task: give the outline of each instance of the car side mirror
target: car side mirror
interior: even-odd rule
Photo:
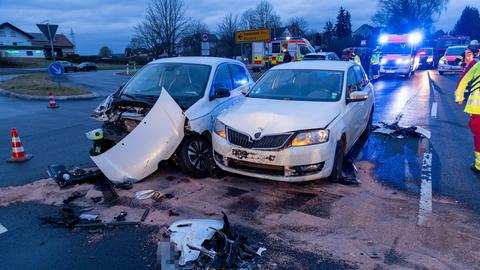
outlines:
[[[243,87],[241,90],[241,93],[246,96],[250,90],[250,87],[249,86],[245,86],[247,87]]]
[[[222,87],[215,89],[215,91],[213,97],[211,98],[212,100],[215,99],[229,97],[230,95],[230,91],[228,89]]]
[[[369,96],[367,91],[354,91],[350,93],[348,101],[351,102],[356,102],[365,101],[367,100]]]

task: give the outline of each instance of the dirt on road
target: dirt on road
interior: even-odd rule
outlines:
[[[136,185],[130,190],[117,190],[120,198],[112,204],[95,204],[87,198],[76,199],[73,203],[82,206],[93,206],[94,210],[89,213],[99,214],[102,220],[110,221],[121,211],[128,211],[127,220],[139,220],[146,207],[152,210],[144,224],[160,227],[160,233],[152,237],[152,241],[162,240],[167,226],[175,220],[189,218],[207,218],[220,219],[222,210],[227,213],[232,223],[252,240],[262,243],[268,250],[262,254],[261,269],[464,269],[480,269],[480,219],[468,210],[446,199],[433,199],[433,209],[426,226],[418,226],[419,199],[417,195],[405,194],[379,184],[372,175],[374,165],[366,161],[357,162],[362,183],[358,185],[344,185],[320,181],[304,184],[294,184],[274,182],[236,176],[228,176],[222,179],[192,179],[173,169],[163,169]],[[59,205],[75,191],[85,194],[95,187],[90,184],[84,184],[61,190],[52,179],[44,179],[24,186],[0,188],[0,207],[15,203],[30,202],[52,205]],[[136,199],[134,192],[151,189],[174,196],[158,201]]]

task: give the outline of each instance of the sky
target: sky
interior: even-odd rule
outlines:
[[[131,38],[134,33],[133,28],[145,16],[145,10],[150,0],[0,0],[0,23],[9,22],[27,32],[39,32],[35,24],[48,20],[52,24],[59,24],[58,32],[69,36],[71,28],[75,34],[75,41],[77,48],[77,53],[84,55],[96,55],[102,46],[108,46],[116,53],[123,53]],[[371,23],[371,17],[376,12],[377,0],[321,0],[270,0],[275,10],[281,17],[285,21],[294,16],[303,16],[308,24],[310,29],[321,30],[328,19],[334,20],[339,7],[343,6],[349,10],[352,15],[352,23],[354,29],[365,23]],[[256,6],[261,0],[185,0],[187,7],[187,16],[201,20],[210,27],[210,32],[215,32],[217,24],[225,14],[230,12],[240,15],[245,10]],[[451,30],[466,5],[474,6],[480,9],[480,0],[450,0],[450,4],[438,19],[435,25],[436,29]]]

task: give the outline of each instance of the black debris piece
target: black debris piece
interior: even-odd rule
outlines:
[[[72,227],[78,222],[80,221],[79,214],[71,207],[67,205],[63,205],[65,206],[60,207],[56,213],[50,216],[40,217],[38,219],[43,222],[41,223],[46,223],[60,225],[71,228]]]
[[[76,199],[80,198],[85,196],[85,194],[80,193],[82,192],[76,191],[72,193],[68,198],[63,201],[64,204],[68,204]]]
[[[111,183],[105,175],[101,174],[100,174],[95,177],[96,182],[96,186],[100,189],[103,194],[104,199],[107,203],[115,201],[119,196],[115,190],[112,183]]]
[[[66,166],[58,164],[48,165],[47,171],[48,175],[62,188],[68,186],[87,182],[91,182],[95,181],[96,176],[102,174],[100,170],[87,171],[78,167],[75,167],[71,169],[67,169]]]
[[[179,214],[171,210],[169,210],[169,216],[179,216]]]
[[[133,184],[131,183],[118,183],[114,185],[114,187],[120,189],[129,190],[133,188]]]
[[[147,209],[145,209],[144,213],[143,213],[141,218],[141,222],[145,221],[149,214],[150,210],[148,207]]]
[[[128,214],[126,211],[121,211],[114,219],[118,221],[125,221],[125,219]]]
[[[174,197],[174,195],[170,193],[167,193],[163,196],[167,199],[175,198]]]

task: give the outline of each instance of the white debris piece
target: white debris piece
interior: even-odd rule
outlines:
[[[422,135],[428,139],[432,138],[431,137],[431,132],[428,130],[418,126],[414,126],[416,127],[416,132]]]
[[[82,214],[78,217],[81,219],[93,221],[93,220],[97,220],[98,216],[99,215],[87,214]]]
[[[155,194],[155,199],[159,199],[165,195],[157,191],[151,190],[144,190],[136,192],[136,197],[137,199],[142,200],[152,198]]]
[[[0,226],[0,234],[2,234],[8,231],[6,227],[4,227],[1,223]]]
[[[262,247],[258,248],[258,249],[256,253],[257,255],[262,256],[262,253],[267,250],[266,248]]]
[[[217,230],[223,229],[224,223],[222,220],[196,219],[188,219],[186,220],[180,220],[172,223],[168,229],[171,233],[170,238],[170,242],[174,243],[177,251],[180,251],[179,265],[184,266],[188,262],[197,260],[200,254],[200,251],[190,249],[188,245],[196,247],[201,247],[204,241],[212,238]]]

